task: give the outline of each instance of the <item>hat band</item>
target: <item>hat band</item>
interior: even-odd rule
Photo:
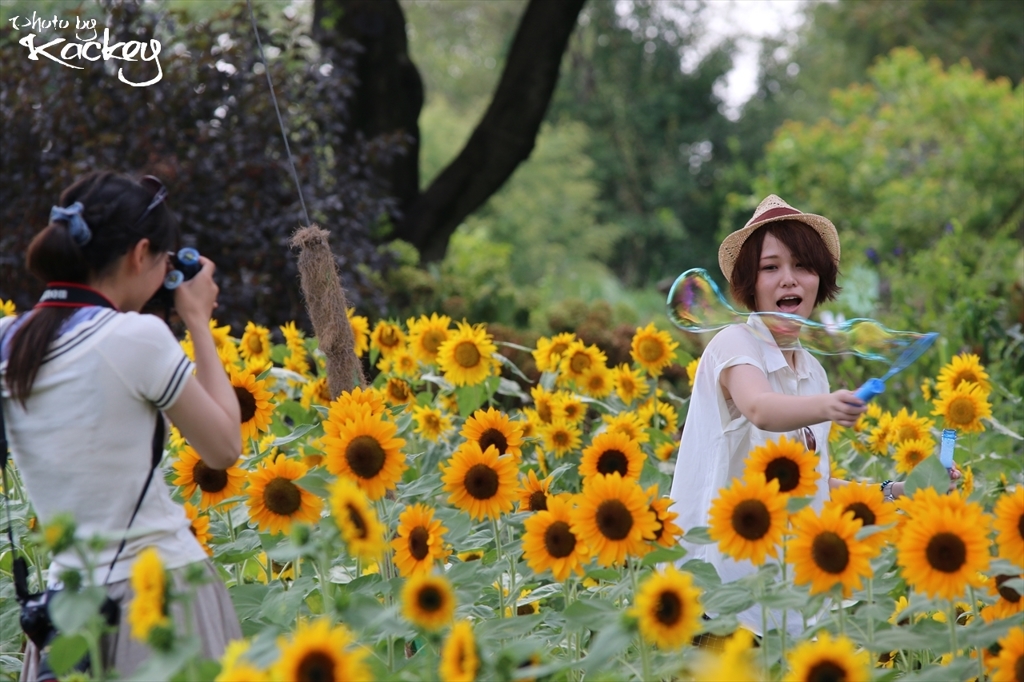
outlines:
[[[801,215],[801,211],[787,207],[778,207],[769,210],[760,215],[754,217],[749,224],[758,223],[767,220],[773,219],[781,216],[796,215]]]

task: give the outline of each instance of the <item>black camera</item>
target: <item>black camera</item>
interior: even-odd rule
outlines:
[[[163,285],[156,293],[149,303],[159,303],[167,312],[174,306],[174,290],[183,283],[193,278],[201,270],[200,253],[193,247],[184,247],[170,257],[173,268],[165,277]]]
[[[23,631],[39,650],[39,661],[35,682],[49,682],[59,679],[49,665],[47,648],[59,634],[51,619],[48,609],[49,601],[57,592],[48,589],[45,593],[32,594],[21,604],[20,615],[20,623]],[[116,627],[120,620],[120,608],[119,603],[107,596],[100,608],[100,613],[109,627]],[[88,672],[90,668],[90,656],[86,654],[72,667],[75,671]]]

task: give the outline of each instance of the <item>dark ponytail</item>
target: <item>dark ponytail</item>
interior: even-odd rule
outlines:
[[[139,222],[153,198],[153,191],[127,177],[106,171],[89,173],[62,192],[59,205],[66,208],[77,201],[84,205],[82,216],[92,233],[88,242],[80,246],[73,240],[66,220],[51,221],[31,242],[25,254],[28,271],[45,283],[59,281],[85,284],[110,273],[116,266],[119,259],[144,238],[149,238],[152,253],[174,250],[178,242],[178,227],[174,216],[163,203],[158,206]],[[48,348],[68,318],[75,312],[76,308],[40,308],[24,313],[30,316],[17,330],[11,340],[6,379],[13,398],[25,405]]]

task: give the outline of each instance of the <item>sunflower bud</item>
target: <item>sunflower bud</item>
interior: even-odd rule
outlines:
[[[69,548],[73,543],[76,526],[73,516],[65,512],[54,517],[49,523],[45,525],[42,531],[42,539],[47,548],[54,554],[58,554]]]
[[[147,643],[155,650],[164,652],[168,652],[172,649],[174,642],[174,632],[169,622],[155,625],[150,631],[147,638]]]
[[[311,530],[308,525],[301,523],[293,523],[290,534],[290,538],[293,544],[297,547],[303,547],[307,545],[311,538]]]
[[[82,574],[76,569],[71,569],[70,568],[62,571],[59,575],[59,581],[63,584],[65,589],[72,593],[77,592],[80,590],[82,583]]]

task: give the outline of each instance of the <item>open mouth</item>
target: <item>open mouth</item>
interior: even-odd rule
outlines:
[[[779,299],[777,302],[777,306],[781,312],[788,313],[795,313],[802,302],[802,298],[797,296],[789,296]]]

